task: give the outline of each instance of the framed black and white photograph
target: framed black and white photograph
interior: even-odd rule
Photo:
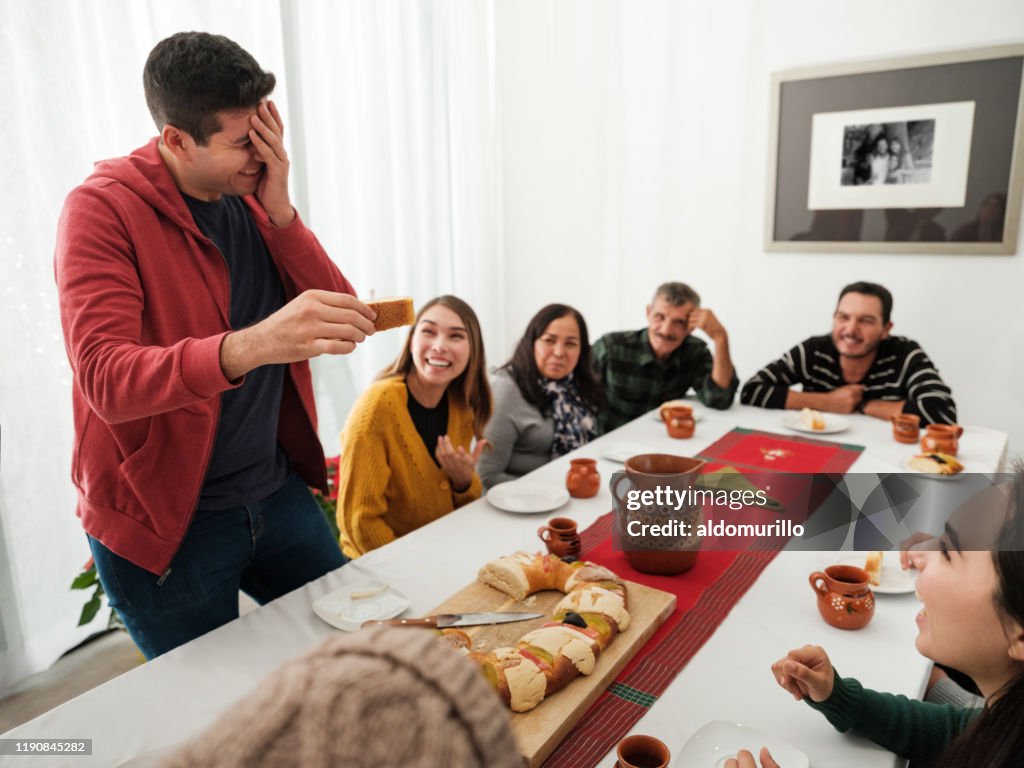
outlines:
[[[1013,253],[1016,247],[1024,160],[1021,156],[1024,44],[916,57],[791,71],[773,74],[766,245],[767,250],[936,253]]]

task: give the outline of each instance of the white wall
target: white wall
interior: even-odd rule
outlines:
[[[691,282],[730,330],[734,360],[742,380],[801,338],[827,331],[839,288],[862,278],[884,283],[895,295],[894,332],[919,340],[955,391],[962,423],[998,427],[1011,433],[1011,451],[1024,452],[1024,331],[1024,315],[1016,308],[1024,276],[1024,256],[956,256],[766,253],[763,248],[771,73],[782,69],[1018,42],[1024,38],[1024,4],[1016,0],[984,0],[967,5],[957,0],[839,3],[798,0],[704,4],[646,0],[505,0],[497,5],[498,106],[502,148],[506,306],[505,348],[490,351],[492,360],[505,356],[534,310],[556,299],[579,306],[594,334],[643,325],[643,307],[657,283],[674,278]]]

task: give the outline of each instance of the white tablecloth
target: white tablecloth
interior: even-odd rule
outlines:
[[[601,458],[602,490],[593,500],[575,500],[552,514],[518,515],[498,511],[481,499],[217,630],[86,693],[6,734],[5,738],[92,738],[92,757],[32,758],[31,765],[113,766],[132,757],[188,739],[275,668],[337,631],[317,618],[310,607],[315,599],[341,586],[381,579],[410,597],[410,615],[421,615],[473,580],[481,563],[518,549],[538,550],[537,527],[552,517],[564,515],[578,520],[582,529],[611,508],[607,479],[622,466]],[[878,596],[875,619],[863,631],[847,632],[829,627],[819,618],[807,574],[836,560],[835,553],[782,551],[633,731],[662,738],[675,754],[699,727],[710,720],[733,720],[786,739],[809,755],[812,765],[858,768],[894,765],[894,757],[862,738],[836,733],[823,717],[776,686],[769,665],[791,649],[808,642],[825,646],[841,674],[858,678],[867,686],[918,697],[922,691],[931,664],[914,650],[916,601],[912,594]],[[614,444],[635,443],[660,451],[692,456],[738,425],[782,433],[781,412],[737,406],[723,413],[695,406],[701,418],[692,440],[671,440],[660,422],[646,415],[572,454],[597,458]],[[850,429],[834,438],[866,446],[851,472],[894,473],[915,449],[893,442],[889,423],[858,415],[849,417]],[[968,472],[995,472],[1005,465],[1007,435],[987,429],[967,428],[959,452]],[[562,458],[528,476],[529,482],[563,483],[570,456]],[[23,766],[24,759],[0,756],[0,765]],[[616,762],[610,753],[599,765],[609,768]]]

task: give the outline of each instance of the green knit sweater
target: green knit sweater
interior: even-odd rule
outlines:
[[[982,709],[968,709],[913,700],[904,696],[878,692],[864,688],[856,679],[839,677],[835,672],[833,692],[827,700],[817,703],[806,697],[804,701],[823,714],[836,729],[844,733],[852,729],[900,756],[913,761],[930,762],[937,758]]]

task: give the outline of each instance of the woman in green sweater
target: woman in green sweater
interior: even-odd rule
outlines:
[[[930,765],[1004,767],[1024,765],[1024,523],[1024,463],[1016,462],[1011,485],[996,487],[979,495],[979,502],[954,514],[931,550],[912,553],[918,571],[917,592],[924,606],[916,619],[919,630],[916,645],[921,654],[971,676],[986,699],[985,709],[968,709],[929,703],[865,689],[855,679],[839,677],[823,649],[809,645],[793,651],[771,667],[779,685],[820,712],[841,732],[853,729],[904,758]],[[769,755],[762,751],[762,766],[775,766]],[[755,765],[748,752],[737,765]]]

